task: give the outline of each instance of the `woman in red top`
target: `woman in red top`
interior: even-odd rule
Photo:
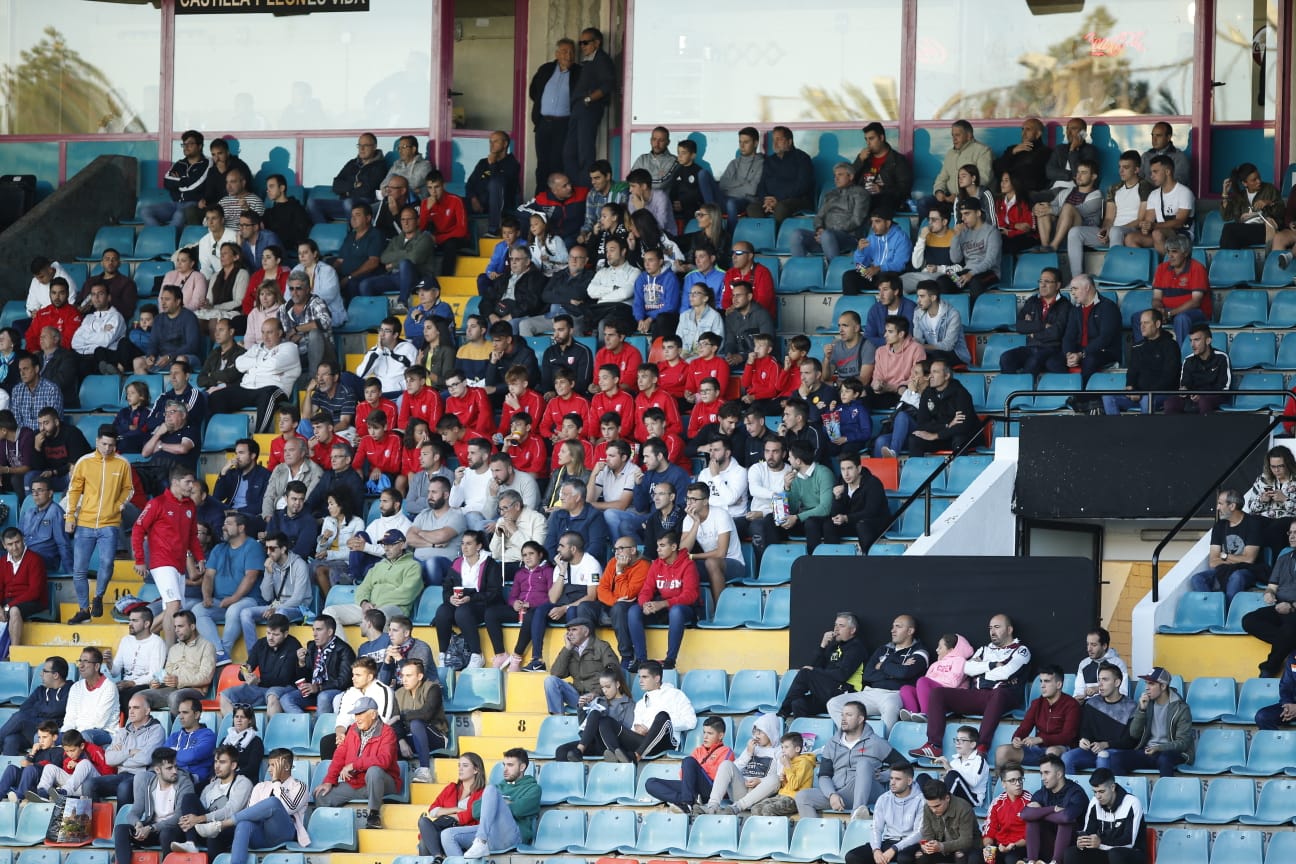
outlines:
[[[1040,244],[1030,203],[1024,195],[1020,194],[1017,180],[1008,172],[1004,172],[1000,179],[1001,194],[996,203],[996,224],[1003,236],[1002,248],[1003,254],[1019,254]]]
[[[251,276],[248,281],[249,290],[244,296],[242,306],[243,315],[249,315],[257,301],[258,288],[266,281],[272,281],[278,284],[280,291],[280,297],[286,296],[287,278],[290,269],[282,265],[283,251],[280,246],[273,244],[264,249],[261,256],[262,267]]]
[[[418,855],[443,857],[443,849],[440,838],[441,831],[453,827],[467,827],[477,824],[477,820],[472,816],[474,803],[480,798],[486,785],[487,777],[483,761],[478,754],[470,752],[461,755],[458,761],[458,781],[445,786],[426,813],[419,816],[418,827],[420,838]]]

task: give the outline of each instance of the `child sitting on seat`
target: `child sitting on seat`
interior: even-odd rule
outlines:
[[[63,733],[62,742],[63,757],[60,763],[55,758],[44,766],[36,790],[26,792],[26,800],[37,802],[48,802],[52,792],[61,791],[64,797],[76,797],[80,795],[82,785],[88,778],[116,773],[115,769],[107,764],[101,747],[85,740],[78,730],[68,730]]]

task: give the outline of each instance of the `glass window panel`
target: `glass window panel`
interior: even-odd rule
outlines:
[[[1278,88],[1278,11],[1276,2],[1265,3],[1254,0],[1217,0],[1216,15],[1213,80],[1225,84],[1212,89],[1212,116],[1215,121],[1272,121],[1275,116],[1275,98]]]
[[[279,16],[267,14],[177,15],[174,129],[252,131],[271,129],[306,130],[353,128],[428,128],[429,113],[430,35],[435,4],[400,0],[372,0],[370,12]]]
[[[153,5],[64,0],[0,3],[0,33],[5,35],[0,51],[0,134],[59,134],[136,133],[156,131],[158,119],[161,18]]]
[[[902,4],[893,0],[801,0],[793,11],[788,3],[765,0],[718,0],[704,4],[691,0],[656,0],[636,5],[633,42],[635,73],[631,79],[635,123],[704,123],[708,124],[878,120],[894,120],[898,115]]]
[[[480,130],[511,129],[513,122],[513,92],[515,33],[515,15],[489,14],[500,11],[487,4],[460,3],[455,10],[461,15],[454,20],[455,40],[453,55],[453,92],[452,119],[454,128]]]
[[[916,119],[1015,118],[1031,114],[1049,117],[1080,115],[1088,117],[1140,114],[1185,115],[1192,113],[1193,72],[1193,4],[1182,0],[1151,0],[1072,3],[1081,10],[1045,14],[1034,10],[1058,7],[1021,0],[924,0],[918,6],[918,20],[915,113]]]

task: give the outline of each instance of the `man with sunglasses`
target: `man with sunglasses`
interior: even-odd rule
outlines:
[[[597,135],[612,94],[616,79],[616,70],[608,53],[603,50],[603,34],[598,28],[588,28],[582,31],[578,40],[579,54],[579,77],[570,91],[570,117],[563,150],[563,163],[568,174],[579,177],[594,164]]]
[[[280,308],[279,319],[284,331],[284,340],[295,345],[300,356],[301,368],[309,370],[317,370],[328,354],[332,352],[333,337],[332,332],[334,326],[345,324],[345,316],[336,314],[325,298],[313,292],[310,277],[301,269],[292,271],[288,278],[289,298]],[[299,245],[299,250],[313,255],[307,242]],[[339,297],[338,308],[341,312],[341,302]]]

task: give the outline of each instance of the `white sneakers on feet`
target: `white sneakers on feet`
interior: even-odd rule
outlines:
[[[485,858],[489,853],[489,845],[483,840],[477,837],[473,842],[469,849],[465,851],[463,857],[466,859],[478,859]]]
[[[445,653],[439,653],[437,656],[437,665],[444,668],[446,665],[446,657]]]
[[[484,667],[484,660],[483,655],[476,653],[471,654],[468,662],[466,668],[472,669]]]
[[[188,841],[184,842],[171,842],[171,851],[184,853],[195,854],[198,850],[196,846],[193,842]]]
[[[433,783],[433,778],[430,768],[420,767],[413,772],[410,780],[414,783]]]

